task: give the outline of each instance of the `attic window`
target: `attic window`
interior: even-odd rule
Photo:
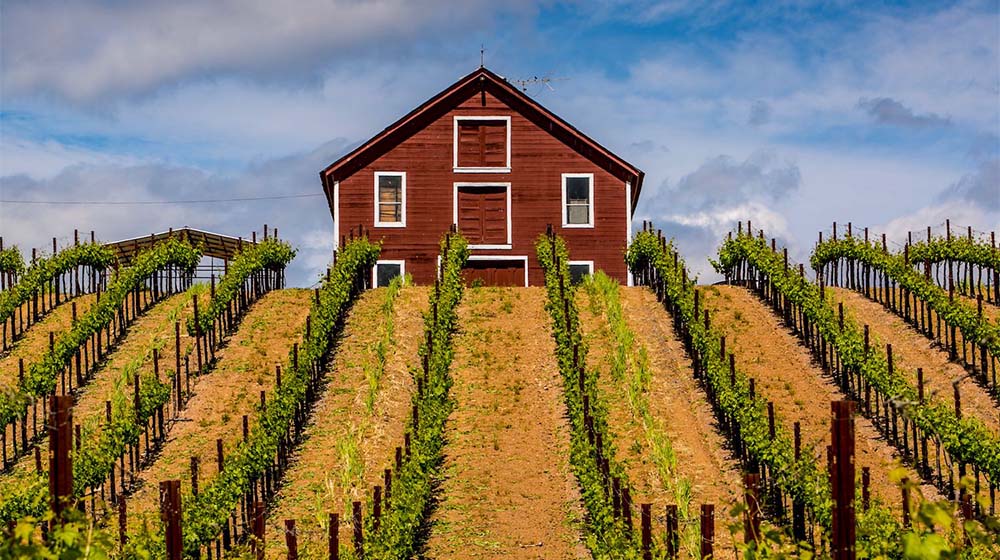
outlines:
[[[510,172],[510,117],[499,116],[497,117],[455,117],[454,144],[454,167],[456,172]]]

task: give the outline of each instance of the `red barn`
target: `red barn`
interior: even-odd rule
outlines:
[[[491,71],[479,67],[319,173],[334,221],[337,242],[349,231],[362,225],[371,239],[384,242],[381,259],[373,272],[376,285],[383,285],[395,275],[409,273],[417,284],[433,283],[437,273],[438,242],[454,223],[470,243],[472,254],[466,273],[469,282],[477,278],[489,285],[539,286],[545,282],[535,255],[534,243],[550,223],[569,245],[574,275],[601,270],[624,283],[628,276],[622,254],[631,237],[631,219],[641,189],[644,173],[573,127]]]

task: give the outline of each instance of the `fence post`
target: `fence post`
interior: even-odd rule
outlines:
[[[830,476],[833,493],[832,553],[834,560],[854,560],[856,556],[855,543],[855,514],[854,507],[855,485],[855,471],[854,456],[855,450],[853,412],[854,406],[852,401],[836,401],[831,403],[832,415],[831,430],[833,459],[830,466]]]
[[[668,504],[666,507],[666,546],[667,556],[670,560],[677,558],[679,545],[678,530],[678,509],[676,504]]]
[[[181,506],[180,487],[180,480],[169,480],[160,482],[160,495],[161,515],[165,528],[165,539],[167,556],[168,560],[181,560],[182,556]]]
[[[329,515],[328,538],[329,560],[339,560],[339,514],[335,513],[330,513]]]
[[[651,504],[645,503],[641,505],[641,536],[642,556],[643,560],[652,560],[651,545]]]
[[[749,473],[744,476],[745,494],[746,505],[747,509],[744,520],[744,541],[746,544],[759,542],[760,536],[760,525],[761,521],[760,516],[759,489],[760,475],[755,473]]]
[[[703,504],[701,507],[701,515],[700,519],[701,525],[701,559],[713,558],[714,533],[714,505],[710,504]]]
[[[352,511],[353,517],[352,521],[355,552],[358,558],[364,558],[363,518],[360,500],[352,502]]]
[[[258,500],[254,502],[253,507],[252,529],[253,533],[252,550],[257,560],[264,560],[265,556],[265,520],[264,518],[265,510],[263,502]]]
[[[298,560],[297,545],[297,536],[295,528],[296,524],[294,519],[287,519],[284,521],[285,529],[285,537],[287,548],[287,560]]]
[[[127,512],[126,497],[120,496],[118,504],[118,512],[119,534],[120,551],[124,551],[125,546],[127,542]]]
[[[903,524],[904,528],[910,528],[910,496],[909,479],[905,476],[901,481]]]
[[[58,520],[63,510],[72,498],[73,480],[71,451],[72,443],[72,407],[74,396],[58,396],[52,395],[49,399],[49,419],[48,426],[50,451],[49,478],[49,485],[52,510]]]

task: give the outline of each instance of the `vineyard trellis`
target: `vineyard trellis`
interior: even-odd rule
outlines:
[[[469,256],[468,242],[458,233],[451,231],[441,240],[439,273],[429,300],[429,311],[424,317],[424,340],[420,348],[422,367],[416,381],[417,390],[414,396],[402,447],[396,447],[395,455],[384,470],[384,484],[375,486],[365,509],[364,532],[368,537],[361,540],[362,534],[355,526],[354,555],[346,554],[344,558],[399,559],[412,558],[417,552],[419,531],[430,510],[434,480],[443,459],[444,433],[445,424],[454,404],[450,394],[452,382],[450,371],[453,356],[452,341],[458,318],[457,309],[464,292],[462,270]],[[354,502],[355,513],[362,506]]]
[[[199,356],[193,372],[189,360],[190,347],[182,358],[180,322],[174,322],[175,363],[173,369],[163,364],[169,383],[160,379],[160,361],[155,346],[129,361],[120,372],[102,416],[89,417],[75,437],[73,471],[73,496],[81,500],[87,512],[85,498],[90,498],[90,513],[95,521],[105,513],[96,500],[116,508],[133,489],[137,474],[155,454],[168,435],[173,422],[192,395],[190,379],[210,373],[216,364],[214,353]],[[250,306],[267,292],[282,286],[281,270],[294,253],[286,250],[283,260],[274,260],[271,265],[245,268],[226,281],[237,287],[225,293],[226,301],[215,305],[228,309],[227,320],[219,325],[217,344],[221,344],[236,328]],[[25,478],[24,483],[0,502],[0,522],[10,521],[26,515],[41,516],[44,511],[44,496],[47,490],[44,473],[40,464]],[[197,309],[197,295],[205,290],[204,285],[192,285],[187,291]],[[195,335],[197,349],[208,348],[207,334]],[[139,371],[143,363],[152,360],[153,371]],[[173,417],[165,418],[168,411],[170,403],[174,404]],[[260,249],[260,245],[247,247],[247,254]],[[136,262],[143,262],[147,257],[141,254]]]
[[[735,367],[735,355],[726,352],[724,337],[713,329],[707,309],[702,309],[694,278],[689,276],[683,259],[665,238],[649,229],[636,235],[627,253],[628,264],[637,284],[650,287],[669,313],[691,359],[693,369],[700,378],[719,419],[721,429],[730,441],[744,468],[760,477],[767,489],[762,500],[765,508],[778,519],[787,519],[789,508],[794,538],[820,545],[826,541],[817,536],[829,534],[832,519],[829,481],[813,457],[800,453],[796,441],[774,416],[767,402],[752,389],[753,381]]]
[[[570,424],[570,465],[579,483],[585,510],[586,544],[596,558],[642,558],[643,536],[634,530],[631,487],[626,470],[616,458],[615,445],[607,422],[608,409],[597,386],[596,372],[586,368],[587,346],[581,333],[579,315],[574,295],[577,288],[571,284],[569,269],[569,254],[565,243],[549,226],[546,234],[539,237],[536,243],[536,253],[545,275],[547,298],[546,307],[552,319],[552,329],[560,372],[563,379],[563,392]],[[704,522],[714,524],[714,515],[702,517]],[[702,538],[711,532],[703,529]]]
[[[3,237],[0,235],[0,292],[6,291],[14,286],[17,282],[18,277],[24,272],[25,267],[23,258],[17,246],[8,247],[4,248]]]
[[[2,329],[0,352],[7,352],[17,340],[21,338],[29,328],[60,304],[83,294],[96,293],[107,288],[107,271],[114,263],[113,253],[95,241],[93,231],[89,243],[81,244],[78,231],[74,231],[74,244],[58,251],[57,238],[52,238],[52,254],[48,256],[41,255],[33,248],[31,260],[26,270],[20,254],[16,247],[4,250],[0,241],[0,273],[4,278],[4,289],[0,294],[0,322]]]
[[[0,445],[3,451],[3,466],[5,471],[18,458],[28,452],[32,443],[40,437],[42,424],[39,420],[39,409],[45,418],[46,396],[58,392],[62,395],[71,394],[86,384],[125,335],[129,326],[159,301],[190,285],[190,272],[197,263],[200,253],[190,245],[170,239],[147,251],[130,266],[121,270],[104,290],[98,290],[95,304],[80,318],[75,317],[71,328],[57,338],[50,332],[48,351],[40,360],[25,367],[23,360],[19,360],[18,383],[16,387],[0,394]]]
[[[253,426],[247,426],[246,437],[224,462],[220,460],[220,472],[210,483],[182,500],[187,505],[183,510],[183,542],[166,542],[177,554],[182,547],[188,556],[219,555],[237,542],[250,540],[254,504],[267,501],[273,496],[287,467],[292,450],[302,436],[310,405],[315,400],[328,358],[351,302],[366,286],[365,277],[378,256],[379,246],[362,237],[349,243],[338,252],[322,286],[315,291],[315,298],[307,320],[302,346],[294,342],[271,401],[262,404],[260,415]]]
[[[717,267],[731,281],[746,285],[773,308],[814,353],[824,369],[840,386],[842,391],[863,403],[861,410],[928,482],[934,483],[951,497],[955,496],[956,485],[953,464],[957,464],[959,477],[964,477],[971,465],[977,493],[984,476],[989,487],[991,515],[995,510],[995,492],[1000,475],[1000,439],[977,419],[958,416],[949,406],[926,399],[920,387],[914,388],[894,366],[890,349],[885,356],[853,321],[839,313],[825,296],[823,282],[817,286],[806,280],[801,264],[796,272],[787,259],[787,250],[780,254],[773,245],[769,247],[761,232],[760,237],[745,232],[741,228],[726,240],[720,249]],[[935,455],[929,454],[929,443],[934,443]],[[932,474],[932,462],[936,465],[937,475]]]
[[[976,308],[955,297],[955,285],[949,275],[948,289],[943,289],[930,280],[930,266],[925,267],[926,273],[922,275],[913,268],[908,244],[902,254],[893,254],[887,251],[884,234],[881,246],[868,240],[867,228],[863,239],[853,235],[849,228],[847,236],[838,238],[835,231],[833,237],[817,244],[810,259],[812,268],[817,271],[820,282],[853,289],[873,300],[883,304],[923,334],[947,350],[952,360],[958,361],[971,371],[973,379],[1000,400],[1000,385],[997,378],[998,355],[1000,351],[1000,325],[983,316],[981,295]]]
[[[989,303],[1000,306],[1000,249],[997,248],[995,232],[990,232],[988,244],[985,233],[975,235],[971,226],[967,226],[966,235],[953,235],[950,220],[945,221],[945,235],[933,235],[932,227],[928,226],[926,232],[926,240],[913,241],[912,231],[908,234],[907,247],[903,249],[908,252],[912,265],[921,271],[939,287],[945,290],[955,287],[961,295],[975,299],[981,296]]]

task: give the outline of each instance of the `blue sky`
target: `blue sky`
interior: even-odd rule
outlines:
[[[0,200],[146,201],[321,193],[317,171],[477,65],[484,44],[487,66],[510,79],[554,76],[553,90],[536,85],[528,93],[604,144],[648,173],[636,219],[655,219],[703,272],[720,239],[738,221],[748,218],[789,243],[793,255],[804,259],[818,231],[848,220],[901,241],[909,231],[951,222],[983,231],[995,230],[1000,222],[1000,13],[998,2],[664,2],[609,0],[593,2],[378,1],[304,0],[293,4],[245,1],[60,2],[4,0],[0,12]],[[268,222],[301,249],[290,276],[296,284],[310,284],[330,255],[332,222],[322,197],[277,202],[144,206],[0,204],[0,232],[7,243],[43,247],[52,235],[68,238],[75,227],[113,240],[181,224],[244,235]]]

